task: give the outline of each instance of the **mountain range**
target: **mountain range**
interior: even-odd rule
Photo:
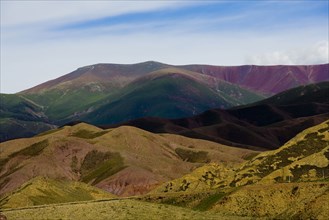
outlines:
[[[30,137],[41,132],[76,121],[83,121],[94,125],[105,126],[145,117],[156,117],[170,119],[194,116],[208,110],[219,108],[225,109],[253,103],[286,90],[299,86],[321,82],[329,80],[329,64],[302,66],[246,66],[226,67],[203,65],[195,65],[175,66],[151,61],[142,63],[126,65],[122,64],[96,64],[80,68],[66,75],[39,85],[27,90],[14,94],[1,94],[0,119],[0,141],[23,137]]]

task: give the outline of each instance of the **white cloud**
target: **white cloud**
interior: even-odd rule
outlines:
[[[297,48],[289,50],[281,51],[276,51],[262,54],[254,55],[249,55],[246,59],[246,63],[250,64],[265,65],[272,65],[279,64],[294,65],[317,64],[329,63],[329,45],[328,41],[321,41],[309,47],[303,48]]]
[[[114,16],[127,13],[142,12],[160,9],[175,7],[186,4],[186,2],[164,1],[128,1],[130,2],[122,1],[1,1],[1,25],[4,27],[13,26],[17,26],[34,23],[57,23],[55,24],[80,21],[100,18],[106,16]]]

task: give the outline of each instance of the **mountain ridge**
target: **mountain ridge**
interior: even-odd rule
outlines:
[[[21,108],[19,116],[16,111],[1,95],[1,109],[7,109],[5,114],[1,114],[1,126],[8,131],[0,130],[0,142],[19,137],[27,137],[57,126],[61,126],[74,121],[85,121],[92,124],[101,125],[119,123],[144,117],[178,118],[195,116],[207,110],[219,108],[230,108],[253,103],[259,101],[280,90],[317,81],[329,80],[328,68],[329,64],[311,66],[274,66],[268,67],[256,66],[220,67],[210,66],[196,65],[175,66],[152,61],[142,63],[125,65],[126,64],[101,64],[85,66],[59,78],[52,80],[16,94],[7,95],[11,100],[22,99],[21,106],[33,106],[37,111],[31,119],[31,108]],[[301,79],[287,84],[276,83],[288,74]],[[258,76],[267,77],[270,85],[275,87],[267,87],[264,91],[262,79],[257,81]],[[6,132],[15,130],[20,128],[20,132]],[[246,81],[237,81],[238,77]],[[35,119],[36,115],[43,116]],[[255,83],[261,87],[254,87]],[[277,89],[271,90],[278,85]],[[254,70],[256,71],[247,76]]]

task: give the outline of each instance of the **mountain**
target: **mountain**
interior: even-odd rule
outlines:
[[[168,134],[153,134],[137,128],[125,126],[114,129],[104,130],[91,125],[81,123],[73,126],[66,126],[59,129],[52,130],[31,138],[14,140],[0,143],[1,154],[0,165],[0,194],[11,192],[35,177],[42,176],[52,179],[58,179],[84,182],[100,188],[117,195],[136,195],[146,193],[161,183],[178,177],[189,172],[193,168],[209,162],[217,162],[224,161],[230,164],[240,163],[249,155],[258,152],[230,147],[207,141],[194,139]]]
[[[99,64],[81,68],[69,74],[54,80],[45,83],[20,93],[19,94],[30,99],[44,107],[44,112],[54,124],[60,125],[82,117],[84,121],[91,123],[102,121],[100,123],[117,123],[138,117],[149,116],[171,117],[172,118],[186,116],[190,116],[215,107],[227,108],[260,100],[263,96],[240,87],[217,79],[210,76],[203,76],[198,73],[174,67],[166,67],[169,65],[153,62],[147,62],[143,63],[128,65],[106,64]],[[181,102],[193,101],[188,108],[182,109],[184,105]],[[136,105],[142,105],[140,112],[136,112]],[[128,105],[128,108],[121,109],[121,105]],[[98,114],[107,109],[103,116]],[[122,113],[123,109],[127,113]],[[98,117],[93,118],[94,114]]]
[[[166,68],[151,73],[144,77],[141,77],[131,83],[124,89],[126,91],[117,100],[111,101],[106,104],[82,117],[81,120],[97,125],[112,124],[147,116],[169,118],[175,118],[191,116],[209,109],[219,107],[226,108],[252,102],[261,99],[261,97],[249,91],[223,81],[213,82],[213,79],[209,77],[202,77],[198,74],[184,70],[173,68]]]
[[[119,124],[133,126],[156,133],[171,133],[185,136],[213,141],[227,145],[245,148],[249,148],[261,150],[272,149],[276,149],[303,130],[327,120],[329,116],[329,81],[317,84],[313,84],[306,86],[297,87],[279,94],[268,99],[252,104],[227,110],[217,109],[210,110],[194,117],[168,120],[159,118],[142,118]],[[109,127],[116,127],[116,125],[112,125]]]
[[[211,109],[218,108],[224,109],[256,102],[276,93],[296,86],[329,80],[328,71],[328,64],[309,66],[274,66],[270,67],[254,66],[220,67],[201,65],[175,66],[151,61],[135,64],[98,64],[82,67],[68,74],[13,95],[3,95],[0,99],[18,99],[16,97],[29,104],[33,103],[37,109],[37,115],[42,115],[35,124],[35,118],[30,118],[30,109],[22,108],[19,116],[11,109],[7,101],[1,103],[7,110],[5,115],[1,114],[1,119],[4,129],[0,131],[1,141],[23,137],[29,137],[44,130],[75,121],[83,121],[97,125],[102,125],[118,123],[143,117],[150,117],[173,118],[190,117]],[[269,80],[265,84],[264,77]],[[24,114],[24,120],[19,119]],[[13,132],[16,128],[20,132]]]
[[[142,63],[129,65],[111,64],[98,64],[82,67],[68,74],[53,80],[44,83],[27,90],[20,92],[19,94],[32,100],[44,107],[45,114],[53,121],[58,121],[91,111],[96,107],[94,103],[114,94],[120,93],[119,90],[137,78],[155,70],[163,68],[165,64],[153,62]]]

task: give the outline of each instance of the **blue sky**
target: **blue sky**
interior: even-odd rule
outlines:
[[[220,65],[236,65],[253,64],[264,65],[287,64],[309,64],[328,63],[328,44],[329,32],[328,28],[329,8],[328,1],[313,0],[305,1],[177,1],[5,1],[1,0],[1,92],[8,93],[14,93],[68,73],[79,67],[97,63],[133,63],[151,60],[172,64],[187,64],[194,63]]]

